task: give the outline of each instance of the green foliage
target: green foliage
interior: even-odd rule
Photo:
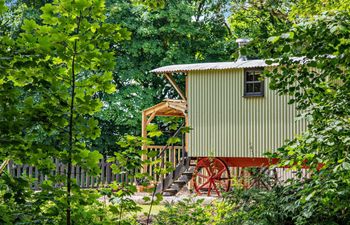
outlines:
[[[114,80],[117,86],[117,93],[110,95],[104,95],[103,98],[107,106],[98,116],[99,121],[102,128],[102,136],[95,143],[100,152],[111,154],[119,148],[114,143],[126,134],[139,136],[141,131],[141,111],[160,102],[165,98],[178,98],[177,94],[171,86],[165,81],[163,77],[152,74],[148,71],[157,67],[173,64],[229,60],[232,53],[236,46],[230,42],[234,41],[229,38],[229,31],[226,27],[224,17],[225,1],[165,1],[164,7],[149,10],[147,6],[134,4],[134,1],[114,0],[108,0],[107,5],[110,14],[109,21],[120,23],[132,33],[131,40],[121,43],[118,47],[120,51],[116,58],[117,63],[114,74]],[[177,75],[178,81],[184,88],[184,75]],[[159,3],[163,1],[151,1]],[[163,137],[168,137],[166,133]]]
[[[78,1],[56,0],[51,4],[47,4],[41,8],[42,12],[38,21],[31,19],[24,20],[23,25],[17,37],[10,39],[11,32],[1,36],[1,53],[6,59],[1,65],[3,69],[0,75],[1,85],[0,121],[5,125],[0,127],[0,158],[10,158],[19,163],[35,165],[48,176],[53,166],[53,158],[59,159],[68,165],[68,177],[71,164],[77,164],[93,175],[100,171],[98,163],[101,156],[97,151],[93,151],[92,141],[100,135],[99,123],[92,116],[102,108],[103,104],[97,96],[102,93],[111,93],[115,91],[115,85],[112,81],[112,70],[115,66],[113,45],[130,37],[130,33],[116,24],[106,23],[105,8],[104,1],[96,0],[82,0]],[[48,208],[48,218],[55,215],[57,224],[64,221],[65,209],[73,208],[71,219],[85,224],[84,219],[88,213],[84,213],[85,207],[96,203],[96,195],[81,191],[71,178],[67,179],[67,191],[53,189],[54,184],[65,182],[60,176],[49,176],[50,180],[43,184],[41,194],[32,197]],[[52,192],[44,197],[43,195]]]
[[[234,206],[224,201],[214,201],[210,203],[204,203],[204,199],[197,200],[185,199],[175,203],[174,202],[165,204],[165,209],[160,211],[159,214],[154,217],[154,222],[151,224],[160,225],[190,225],[194,224],[203,225],[211,224],[215,225],[234,224],[229,219],[233,212]]]
[[[267,40],[269,37],[280,33],[290,28],[292,25],[293,18],[289,16],[289,12],[292,6],[297,3],[293,1],[277,0],[279,1],[265,1],[251,0],[247,1],[237,0],[233,0],[231,9],[232,13],[228,19],[231,30],[234,38],[248,38],[252,41],[246,47],[241,50],[243,54],[251,58],[262,58],[264,57],[261,51],[268,45]]]
[[[29,186],[30,181],[25,178],[14,178],[6,174],[5,173],[0,181],[0,223],[3,224],[64,224],[65,212],[62,208],[64,205],[64,200],[56,192],[63,192],[63,190],[57,190],[44,186],[42,192],[33,192]],[[129,213],[124,213],[125,218],[119,219],[119,214],[116,214],[116,208],[120,207],[120,203],[113,198],[108,203],[98,200],[98,198],[102,198],[101,194],[103,194],[105,199],[108,194],[102,190],[100,194],[95,190],[80,190],[79,193],[72,196],[75,200],[72,206],[73,213],[72,216],[72,221],[76,224],[115,224],[120,221],[120,224],[137,224],[135,219]],[[129,205],[128,209],[130,213],[132,211]],[[55,195],[54,199],[51,195]]]
[[[234,191],[230,192],[225,195],[225,202],[236,207],[226,215],[226,222],[222,224],[235,224],[250,225],[257,224],[262,225],[295,224],[295,218],[300,212],[301,208],[294,204],[300,196],[297,192],[298,190],[291,185],[289,186],[277,186],[268,191],[254,188],[247,190],[240,188],[235,189]]]
[[[306,5],[300,18],[291,18],[299,11],[291,4],[289,8],[292,12],[288,20],[295,23],[292,28],[286,30],[278,29],[268,34],[279,34],[268,38],[260,54],[268,58],[278,58],[279,67],[267,73],[270,80],[270,87],[281,94],[292,96],[291,104],[295,104],[303,113],[300,117],[309,120],[308,131],[293,140],[270,156],[281,160],[279,165],[299,169],[307,165],[312,175],[310,179],[302,180],[296,180],[284,186],[277,186],[270,191],[252,190],[235,190],[227,196],[227,200],[237,208],[229,215],[228,224],[347,224],[349,220],[349,213],[347,200],[349,196],[349,176],[348,169],[349,161],[348,154],[349,146],[348,137],[350,133],[348,116],[350,111],[348,105],[349,99],[349,66],[347,61],[349,32],[348,22],[349,18],[346,3],[335,2],[326,4],[324,8],[320,8],[320,2],[306,1]],[[248,17],[240,24],[237,15],[233,15],[234,26],[246,26]],[[255,11],[254,4],[250,4],[250,10],[246,14],[254,15],[264,11]],[[274,11],[274,7],[268,7],[268,12]],[[300,55],[300,59],[290,58]],[[245,28],[253,29],[257,27],[247,27]],[[253,34],[254,39],[258,36]]]
[[[348,116],[349,112],[348,104],[350,95],[348,54],[349,32],[349,17],[348,2],[334,1],[307,1],[283,2],[279,5],[269,5],[275,3],[269,2],[249,1],[249,5],[245,2],[238,9],[249,9],[241,14],[233,14],[231,18],[231,26],[241,28],[240,32],[251,31],[253,39],[267,35],[259,54],[267,58],[276,58],[275,62],[279,63],[279,67],[265,74],[270,78],[270,88],[283,95],[288,95],[292,97],[290,103],[296,105],[302,112],[300,118],[307,119],[309,123],[307,132],[299,136],[270,156],[281,160],[279,165],[299,169],[307,165],[312,174],[311,178],[303,181],[296,180],[289,184],[282,187],[277,187],[269,192],[254,190],[231,193],[232,202],[238,206],[237,210],[231,214],[232,224],[347,224],[349,220],[349,213],[347,200],[349,196],[349,159],[348,154],[350,129]],[[280,19],[282,27],[270,20],[271,16]],[[283,19],[284,15],[273,13],[277,11],[282,13],[289,12],[288,16]],[[252,27],[249,21],[256,23]],[[266,28],[266,33],[259,31]],[[299,56],[299,59],[293,58]]]
[[[299,183],[298,197],[291,205],[298,209],[299,213],[295,214],[295,224],[346,224],[349,220],[350,213],[346,199],[349,198],[349,156],[348,158],[350,125],[348,116],[350,112],[348,105],[350,93],[350,81],[349,70],[350,66],[348,62],[350,30],[348,23],[350,19],[348,11],[338,7],[332,9],[326,8],[320,13],[313,16],[314,11],[311,12],[311,16],[300,19],[287,33],[271,38],[270,58],[281,56],[277,61],[281,66],[266,75],[271,79],[270,87],[281,94],[289,95],[293,97],[290,103],[294,103],[303,113],[301,117],[307,119],[309,123],[307,132],[291,141],[271,157],[280,158],[282,166],[290,166],[296,169],[306,165],[312,170],[312,178],[305,183]],[[300,56],[299,60],[289,56]]]
[[[23,139],[23,135],[16,134],[18,130],[23,130],[26,144],[33,151],[39,151],[45,146],[56,156],[58,149],[65,150],[67,142],[68,117],[66,113],[69,109],[71,102],[70,94],[71,88],[71,72],[73,66],[77,77],[76,87],[74,95],[74,138],[76,143],[74,151],[81,156],[76,159],[80,161],[85,150],[90,144],[86,140],[96,138],[99,134],[98,122],[90,116],[101,109],[102,104],[100,100],[94,96],[101,91],[112,93],[115,89],[115,85],[111,82],[112,74],[108,71],[114,67],[113,54],[110,50],[110,42],[118,42],[124,38],[128,38],[128,33],[118,26],[104,23],[103,3],[99,1],[83,1],[75,6],[69,1],[56,1],[54,5],[49,4],[42,8],[43,12],[41,16],[43,25],[38,24],[33,20],[26,20],[22,26],[23,31],[13,47],[7,54],[12,60],[5,73],[1,73],[3,90],[12,89],[12,95],[6,95],[4,90],[2,97],[10,98],[4,101],[12,104],[3,105],[1,118],[8,126],[3,128],[1,135],[9,143]],[[17,153],[21,159],[25,146],[19,146],[19,150],[6,153],[9,149],[7,145],[2,154],[12,154],[11,158],[16,158]],[[64,158],[66,153],[62,151],[59,156]],[[10,121],[17,114],[16,120]],[[36,157],[36,154],[26,156]],[[16,55],[14,51],[22,53]],[[53,144],[59,140],[60,144]],[[72,61],[74,55],[75,62]]]
[[[202,205],[202,201],[200,200],[196,202],[192,202],[191,200],[187,199],[188,200],[181,201],[175,204],[170,204],[170,203],[166,205],[166,210],[160,212],[155,218],[155,223],[153,224],[160,225],[167,225],[172,224],[176,225],[195,224],[206,224],[211,220],[205,216],[205,209]]]
[[[149,7],[150,10],[164,7],[165,5],[165,1],[163,0],[133,0],[131,1],[135,4],[141,4],[145,6]]]
[[[349,12],[349,1],[347,0],[342,1],[338,0],[332,1],[315,1],[305,0],[300,2],[301,3],[303,7],[300,7],[300,4],[293,4],[293,5],[290,11],[290,17],[301,18],[309,18],[315,15],[321,14],[326,11],[336,11],[340,10],[341,11],[345,11]]]
[[[4,173],[0,180],[0,224],[65,224],[67,207],[72,209],[71,219],[76,224],[136,224],[135,219],[128,213],[138,211],[139,207],[129,198],[136,190],[135,186],[126,183],[114,184],[100,192],[79,189],[74,180],[68,179],[71,192],[63,188],[55,188],[56,184],[65,184],[65,176],[54,176],[49,173],[53,166],[53,157],[67,164],[77,164],[92,175],[99,173],[98,161],[102,156],[99,152],[111,154],[113,174],[129,174],[128,180],[137,180],[140,184],[149,185],[151,178],[139,171],[143,166],[156,165],[160,160],[141,160],[144,153],[149,159],[158,156],[156,151],[143,151],[140,146],[154,142],[134,135],[140,132],[141,110],[159,102],[163,98],[177,98],[176,94],[164,80],[147,72],[156,67],[170,64],[228,60],[235,49],[234,38],[249,37],[254,40],[246,50],[247,55],[278,59],[279,68],[266,74],[270,80],[270,87],[281,94],[293,96],[290,103],[294,103],[304,113],[300,116],[309,120],[308,131],[294,139],[271,156],[280,159],[281,166],[287,166],[297,169],[307,165],[313,174],[311,178],[301,181],[296,180],[284,186],[276,186],[270,191],[254,189],[245,191],[238,187],[226,196],[225,201],[205,206],[200,202],[185,201],[169,206],[156,217],[155,224],[347,224],[350,220],[348,202],[350,195],[350,158],[348,154],[350,141],[349,99],[350,93],[349,59],[350,21],[348,1],[233,1],[228,25],[223,17],[229,1],[129,1],[109,0],[106,7],[102,0],[56,0],[47,5],[40,1],[13,1],[5,7],[5,0],[0,2],[0,159],[10,158],[19,163],[35,165],[50,178],[42,184],[40,192],[33,192],[30,187],[31,178],[14,178]],[[181,121],[165,121],[148,126],[148,135],[157,142],[168,138],[178,127]],[[154,169],[160,175],[168,173],[172,167]],[[161,199],[161,195],[147,199],[154,204],[159,203]],[[168,144],[177,144],[180,140],[176,137],[168,140]],[[101,195],[110,197],[105,202],[97,200]],[[178,82],[184,85],[184,76],[179,74]],[[114,145],[126,133],[133,134],[127,136]],[[170,129],[160,131],[165,124]],[[190,128],[184,128],[182,132],[188,132]],[[294,56],[302,57],[297,61]]]

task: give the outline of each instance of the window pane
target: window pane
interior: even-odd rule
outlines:
[[[254,92],[254,84],[252,83],[248,84],[246,84],[246,92],[249,93]]]
[[[261,71],[257,69],[258,70],[253,69],[249,69],[245,71],[245,79],[244,77],[245,85],[245,93],[243,93],[247,96],[263,96],[263,88],[264,90],[263,80],[261,75]]]
[[[260,81],[261,74],[259,72],[255,72],[254,81]]]
[[[262,91],[261,88],[261,83],[255,83],[254,87],[254,91],[252,92],[257,92],[258,93]]]
[[[246,75],[246,81],[253,81],[254,80],[254,76],[253,73],[249,72],[247,72]]]

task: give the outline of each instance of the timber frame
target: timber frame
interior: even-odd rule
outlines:
[[[173,74],[167,73],[164,74],[164,75],[167,79],[169,82],[174,88],[182,99],[186,101],[187,100],[186,95],[187,93],[184,93],[182,89],[178,86],[172,75]],[[185,91],[187,92],[187,90]]]
[[[147,125],[149,125],[155,117],[156,116],[171,116],[187,118],[187,101],[183,100],[165,99],[164,101],[147,109],[143,110],[142,115],[142,137],[147,137]]]
[[[187,76],[186,79],[186,87],[185,92],[180,88],[173,77],[171,73],[163,73],[164,76],[177,92],[181,99],[166,99],[159,103],[149,108],[142,111],[142,134],[141,132],[143,138],[147,138],[147,127],[152,121],[156,116],[168,116],[181,117],[185,118],[186,127],[188,125],[187,104]],[[152,146],[143,145],[141,149],[145,150]],[[187,150],[187,144],[188,136],[186,133],[185,138],[186,148]],[[142,160],[146,160],[147,157],[144,153],[142,156]],[[144,165],[143,172],[147,171],[147,166]]]
[[[152,121],[155,117],[156,116],[170,116],[181,117],[185,118],[186,124],[187,122],[187,101],[183,100],[167,99],[166,100],[147,109],[143,110],[142,115],[142,137],[145,138],[147,137],[147,127]],[[148,158],[147,157],[144,153],[142,156],[142,160],[146,160]],[[147,149],[148,146],[143,145],[142,148],[143,150]],[[143,172],[147,171],[147,166],[144,166],[143,171]]]
[[[165,77],[177,92],[181,98],[180,100],[176,99],[166,99],[162,102],[142,111],[142,137],[147,138],[147,125],[149,125],[156,116],[170,116],[181,117],[185,118],[186,126],[188,125],[187,106],[187,76],[186,79],[186,83],[185,92],[180,88],[174,79],[171,73],[163,73]],[[187,142],[187,134],[186,136],[186,144]],[[146,146],[143,146],[144,150]]]

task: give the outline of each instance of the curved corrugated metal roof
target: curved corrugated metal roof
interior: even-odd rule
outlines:
[[[278,64],[275,64],[269,65],[265,63],[265,60],[249,60],[245,61],[226,62],[208,63],[187,64],[183,64],[166,66],[158,68],[151,70],[151,72],[158,73],[163,73],[182,72],[194,71],[207,70],[224,70],[228,69],[245,68],[254,68],[261,67],[274,66]]]

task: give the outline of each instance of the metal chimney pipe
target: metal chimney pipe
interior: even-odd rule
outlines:
[[[242,47],[250,42],[250,39],[242,38],[238,38],[240,39],[236,39],[236,43],[238,43],[239,52],[239,56],[237,60],[238,61],[245,61],[249,60],[247,58],[247,56],[241,54],[241,49]]]

